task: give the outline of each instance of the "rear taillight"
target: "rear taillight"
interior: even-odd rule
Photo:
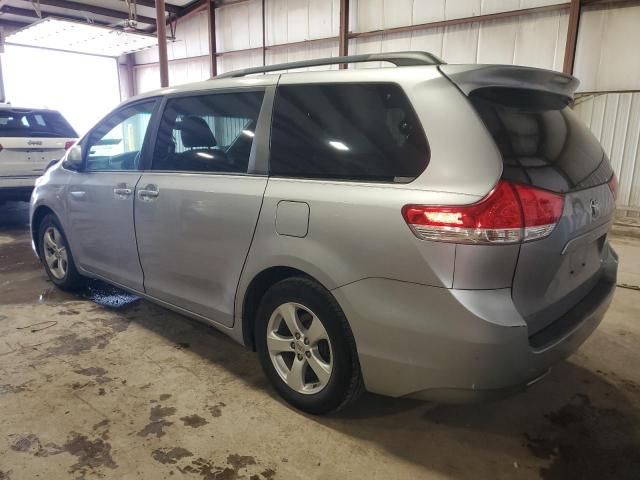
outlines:
[[[65,142],[65,150],[68,150],[77,142],[73,141],[69,141]]]
[[[554,228],[562,214],[564,203],[564,196],[528,186],[501,180],[487,196],[475,204],[456,206],[440,206],[408,205],[403,208],[402,213],[406,221],[418,238],[426,240],[476,244],[508,244],[534,240],[548,236]]]
[[[608,182],[608,185],[610,189],[614,199],[614,201],[617,200],[618,192],[618,183],[617,178],[615,174],[614,173]]]

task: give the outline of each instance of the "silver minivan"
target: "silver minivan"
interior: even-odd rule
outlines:
[[[615,209],[616,180],[603,148],[569,108],[578,80],[557,72],[516,66],[447,65],[426,52],[399,52],[281,64],[228,73],[210,81],[156,91],[128,100],[94,127],[38,181],[30,203],[33,244],[52,282],[64,289],[78,288],[87,277],[100,279],[213,326],[257,352],[266,375],[281,396],[299,409],[320,415],[351,403],[363,390],[396,397],[405,396],[443,402],[464,402],[502,396],[538,381],[554,364],[572,354],[598,326],[615,290],[617,258],[606,239]],[[290,72],[300,67],[361,62],[388,62],[396,67]]]

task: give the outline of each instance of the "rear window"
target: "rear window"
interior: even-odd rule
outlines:
[[[303,178],[406,183],[414,179],[424,171],[429,159],[429,149],[422,127],[408,99],[400,87],[394,84],[311,84],[279,86],[274,109],[271,144],[270,175]]]
[[[32,110],[17,110],[6,110],[0,111],[0,137],[45,137],[76,138],[77,134],[60,113],[54,111]]]
[[[549,93],[529,90],[493,87],[476,90],[469,95],[473,105],[491,134],[502,155],[504,164],[503,178],[561,193],[584,189],[607,182],[613,173],[609,162],[596,138],[567,105],[569,99]]]

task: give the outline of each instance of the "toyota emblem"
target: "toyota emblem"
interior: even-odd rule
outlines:
[[[590,210],[592,218],[595,219],[599,217],[600,213],[600,203],[599,201],[595,199],[591,199],[590,202]]]

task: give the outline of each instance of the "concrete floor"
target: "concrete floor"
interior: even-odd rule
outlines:
[[[310,479],[500,479],[640,479],[640,290],[618,288],[613,305],[598,332],[567,362],[560,365],[542,382],[526,392],[498,402],[473,406],[438,406],[420,402],[367,395],[353,408],[334,417],[316,418],[297,413],[279,400],[264,379],[255,355],[206,326],[96,283],[77,297],[53,289],[29,249],[26,205],[10,204],[0,209],[0,480],[77,478],[225,480]],[[613,241],[621,255],[621,283],[637,284],[640,271],[640,240],[618,238]]]

